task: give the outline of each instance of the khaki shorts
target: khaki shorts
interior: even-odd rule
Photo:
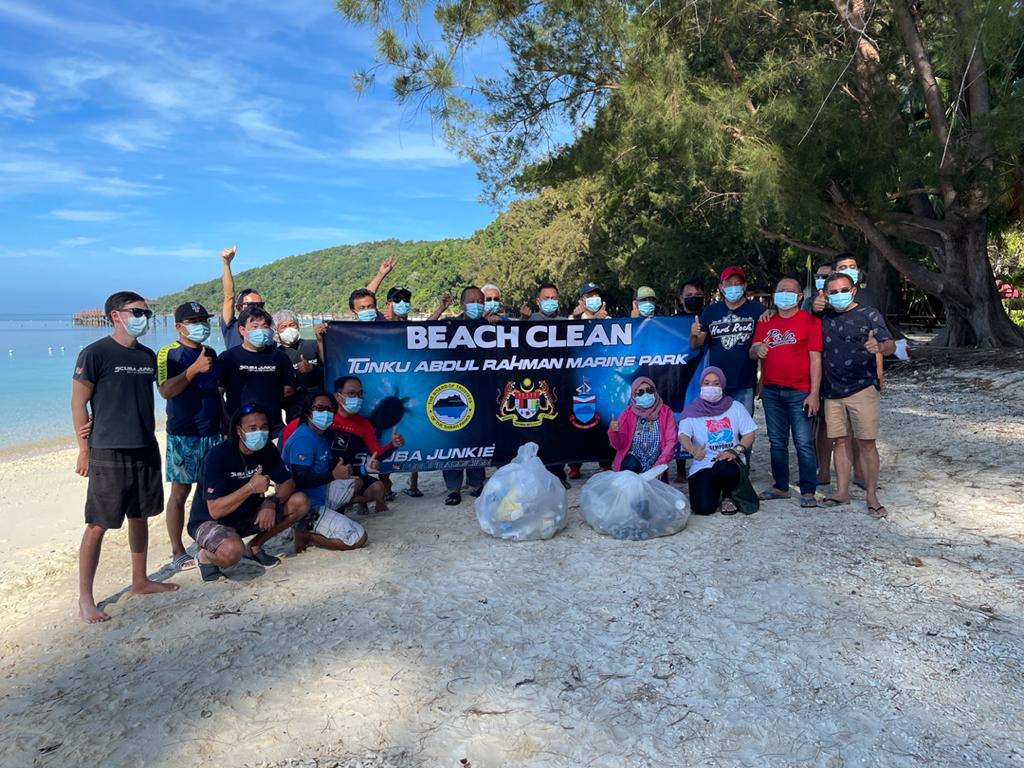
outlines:
[[[880,392],[875,386],[870,386],[845,398],[837,399],[826,399],[824,403],[827,436],[834,439],[848,436],[848,420],[854,437],[861,440],[876,440],[879,432],[880,410]]]

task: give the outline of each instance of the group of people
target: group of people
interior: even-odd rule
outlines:
[[[150,581],[147,574],[148,518],[165,512],[174,569],[197,568],[203,580],[213,580],[244,558],[269,569],[281,561],[262,549],[271,537],[291,527],[296,553],[312,545],[341,550],[365,546],[367,531],[344,511],[384,511],[396,495],[389,476],[380,472],[380,460],[405,443],[396,427],[386,444],[363,414],[362,381],[351,375],[324,382],[323,325],[311,340],[301,338],[297,314],[284,308],[269,314],[257,289],[235,290],[231,266],[236,250],[221,251],[224,299],[218,318],[226,349],[218,355],[208,344],[213,315],[197,302],[185,302],[173,312],[178,338],[155,352],[137,341],[147,331],[153,313],[139,293],[117,292],[107,299],[104,310],[113,332],[80,352],[73,375],[72,418],[79,445],[77,472],[89,480],[80,557],[80,614],[88,624],[110,619],[94,602],[93,584],[105,532],[128,521],[134,594],[175,590],[175,583]],[[877,497],[880,356],[893,352],[893,342],[878,308],[860,300],[870,292],[861,286],[855,260],[845,254],[831,264],[802,309],[800,282],[784,277],[776,287],[771,311],[747,296],[744,269],[729,266],[720,275],[721,300],[706,305],[702,281],[688,280],[680,287],[673,312],[690,324],[691,368],[700,371],[700,394],[676,418],[649,377],[635,378],[627,407],[609,425],[608,436],[615,458],[601,469],[641,472],[674,459],[678,442],[690,459],[676,462],[686,476],[694,513],[750,511],[759,501],[789,497],[788,436],[792,431],[797,457],[801,506],[847,504],[853,465],[873,515],[886,514]],[[555,284],[539,285],[534,302],[509,315],[497,285],[466,286],[458,297],[459,320],[482,322],[605,318],[609,311],[598,284],[585,281],[567,313]],[[367,286],[351,292],[348,305],[355,321],[409,320],[413,293],[408,287],[392,286],[380,308],[376,291],[397,260],[387,259]],[[750,452],[756,432],[753,410],[760,366],[760,391],[771,445],[772,488],[748,494]],[[484,468],[443,471],[449,506],[461,503],[462,490],[479,496],[485,480]],[[171,491],[165,503],[154,417],[154,381],[167,406],[165,476]],[[659,315],[657,292],[644,285],[635,292],[631,317]],[[835,457],[836,491],[819,502],[816,485],[829,482],[829,456]],[[549,467],[566,483],[579,475],[579,465]],[[455,301],[447,295],[428,317],[437,320]],[[403,493],[422,496],[413,472]],[[190,556],[183,540],[185,530],[196,543],[196,556]],[[824,399],[824,425],[814,426]]]

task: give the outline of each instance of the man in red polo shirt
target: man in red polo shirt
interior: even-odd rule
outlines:
[[[750,351],[751,359],[760,361],[762,386],[761,396],[769,439],[773,486],[758,495],[763,500],[789,498],[789,455],[788,437],[791,430],[797,455],[801,507],[816,507],[816,461],[813,418],[819,410],[819,396],[822,371],[822,334],[820,321],[810,313],[799,308],[801,285],[796,279],[787,277],[778,282],[774,296],[774,303],[777,310],[770,319],[758,321]]]

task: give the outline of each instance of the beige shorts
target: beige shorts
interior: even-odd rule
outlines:
[[[880,410],[880,392],[874,386],[870,386],[846,398],[836,399],[826,399],[824,403],[827,436],[832,439],[848,436],[848,421],[854,438],[862,440],[876,440],[879,432]]]

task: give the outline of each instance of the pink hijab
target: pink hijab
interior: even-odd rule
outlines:
[[[641,376],[634,380],[631,385],[631,396],[629,408],[637,417],[649,420],[658,420],[663,402],[657,391],[657,387],[651,379],[645,376]],[[636,390],[644,384],[648,385],[655,391],[655,402],[650,408],[644,409],[639,407],[635,402]]]

